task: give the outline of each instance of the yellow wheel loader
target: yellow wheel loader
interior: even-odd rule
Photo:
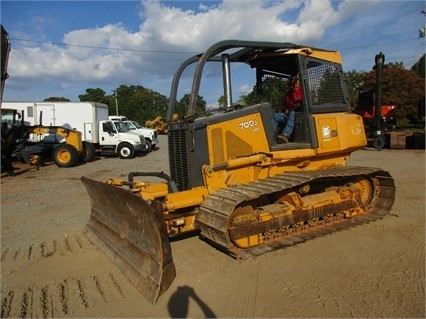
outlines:
[[[235,258],[243,258],[256,256],[383,217],[392,207],[395,195],[394,181],[389,173],[379,168],[345,166],[350,154],[366,145],[362,117],[349,112],[349,100],[339,52],[288,43],[229,40],[215,43],[203,53],[187,59],[176,71],[172,83],[168,113],[168,142],[170,175],[160,172],[130,172],[126,181],[113,179],[103,182],[81,177],[91,199],[91,214],[85,231],[88,237],[99,243],[112,258],[140,292],[154,304],[176,276],[169,240],[170,237],[197,232],[202,239]],[[287,143],[279,143],[276,138],[279,133],[272,125],[276,112],[280,108],[285,86],[293,76],[298,76],[303,92],[303,104],[295,110],[294,129]],[[225,106],[204,114],[195,114],[202,77],[206,64],[215,65],[222,70]],[[247,106],[232,102],[231,69],[241,74],[244,67],[253,73],[246,80],[254,79],[251,105]],[[195,67],[191,95],[186,116],[176,122],[172,122],[181,75],[190,66]],[[153,176],[160,181],[148,182]]]
[[[45,137],[38,142],[33,143],[27,142],[21,150],[21,156],[27,163],[30,157],[38,154],[43,155],[45,154],[50,155],[55,164],[59,167],[73,167],[81,160],[88,160],[87,155],[88,153],[87,146],[84,146],[82,141],[81,132],[71,129],[59,126],[30,126],[26,128],[26,133]]]
[[[41,125],[29,126],[25,125],[23,113],[13,109],[1,109],[2,134],[2,160],[4,155],[9,157],[7,162],[14,158],[22,160],[23,162],[38,166],[43,158],[50,157],[58,167],[74,167],[80,160],[87,161],[93,160],[94,155],[93,145],[82,141],[82,136],[80,131],[60,126],[45,126]],[[7,172],[11,175],[12,172]]]
[[[149,128],[154,129],[160,134],[167,134],[167,125],[166,123],[161,116],[157,116],[155,119],[151,120],[147,120],[145,123],[145,127]]]
[[[166,122],[161,116],[157,116],[154,120],[149,120],[145,122],[145,126],[148,128],[155,129],[160,134],[167,134],[167,126],[168,126]],[[172,121],[176,122],[177,121],[179,120],[179,115],[177,114],[173,114]]]
[[[13,170],[12,159],[16,157],[29,164],[39,166],[42,156],[48,155],[60,167],[70,167],[75,166],[80,159],[87,162],[92,160],[95,156],[95,147],[90,143],[82,140],[82,135],[80,131],[58,126],[42,126],[40,113],[40,125],[33,126],[25,125],[24,116],[24,112],[19,112],[13,109],[1,108],[1,160],[2,164],[6,169],[9,176],[13,176]],[[11,43],[8,34],[1,24],[1,73],[0,104],[1,104],[4,90],[5,82],[8,77],[7,68]],[[31,141],[27,138],[31,135],[39,137]]]

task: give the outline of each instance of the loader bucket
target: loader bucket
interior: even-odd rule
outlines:
[[[84,231],[87,237],[100,247],[120,269],[128,279],[151,303],[155,304],[159,296],[168,289],[176,275],[175,266],[173,262],[170,244],[164,221],[161,206],[154,209],[138,196],[124,189],[82,177],[81,179],[91,199],[91,215]]]

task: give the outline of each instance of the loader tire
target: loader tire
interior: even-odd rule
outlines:
[[[120,144],[118,148],[118,154],[121,159],[130,159],[134,157],[135,155],[135,150],[133,146],[129,143],[125,142],[121,144]]]
[[[72,145],[68,144],[63,144],[56,146],[53,151],[53,156],[52,156],[54,161],[58,167],[71,167],[75,166],[79,159],[79,155],[76,149]]]
[[[92,143],[85,141],[83,141],[83,149],[82,156],[85,162],[89,162],[93,160],[95,157],[95,148]]]

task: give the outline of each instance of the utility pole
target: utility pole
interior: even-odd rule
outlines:
[[[115,98],[116,112],[117,117],[119,115],[118,108],[118,103],[117,90],[113,90]]]
[[[382,113],[382,72],[384,64],[385,59],[385,55],[381,52],[375,56],[375,66],[374,68],[376,72],[376,93],[375,110],[374,115],[375,127],[373,145],[375,149],[381,150],[385,145],[384,133]]]

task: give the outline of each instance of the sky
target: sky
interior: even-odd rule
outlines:
[[[385,55],[385,63],[402,62],[405,68],[410,69],[425,52],[426,39],[419,36],[419,30],[425,26],[425,16],[422,12],[426,6],[425,1],[362,1],[356,0],[340,1],[318,0],[303,1],[297,0],[252,0],[162,1],[156,0],[124,1],[9,1],[1,0],[0,5],[1,23],[9,34],[11,46],[3,101],[41,101],[49,97],[63,97],[79,102],[78,96],[86,93],[86,88],[102,88],[108,96],[121,85],[140,85],[158,92],[168,97],[174,72],[182,62],[192,55],[200,53],[217,41],[232,39],[297,43],[341,52],[344,71],[370,71],[374,64],[375,56],[381,52]],[[253,75],[238,71],[232,78],[234,100],[240,95],[249,93],[253,85]],[[204,85],[200,93],[210,105],[214,105],[222,94],[223,89],[213,85]],[[189,93],[192,74],[188,73],[181,83],[181,94]]]

